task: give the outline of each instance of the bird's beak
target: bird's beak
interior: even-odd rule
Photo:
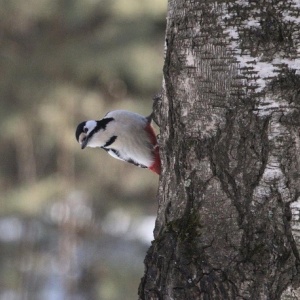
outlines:
[[[84,134],[86,133],[81,133],[79,137],[79,141],[81,146],[81,149],[84,149],[87,145],[89,140],[88,135]]]
[[[82,141],[81,145],[81,149],[83,149],[87,146],[88,142],[88,138],[87,137]]]

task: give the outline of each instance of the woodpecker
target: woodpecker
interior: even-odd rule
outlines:
[[[148,168],[155,173],[160,174],[161,166],[159,150],[155,133],[153,128],[151,125],[152,115],[145,117],[136,113],[131,112],[124,110],[116,110],[108,113],[100,120],[91,120],[80,123],[77,127],[75,135],[78,142],[81,146],[81,149],[88,147],[103,149],[114,158],[122,160],[143,168]]]

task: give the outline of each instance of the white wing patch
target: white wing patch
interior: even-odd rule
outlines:
[[[110,148],[107,152],[108,154],[115,158],[120,160],[125,161],[125,160],[120,157],[115,153],[117,152],[111,149]]]

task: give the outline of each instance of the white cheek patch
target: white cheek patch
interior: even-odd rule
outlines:
[[[89,133],[97,126],[97,122],[94,120],[91,120],[87,121],[85,126],[84,129],[88,129],[87,133]]]

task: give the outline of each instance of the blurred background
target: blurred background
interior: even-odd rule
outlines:
[[[81,150],[75,139],[75,130],[78,123],[88,119],[100,119],[110,110],[125,109],[148,115],[152,108],[152,96],[159,92],[162,80],[163,50],[167,1],[154,0],[0,0],[0,72],[1,118],[0,219],[0,300],[57,300],[76,299],[130,300],[137,299],[138,286],[144,271],[143,261],[151,241],[157,207],[156,196],[158,176],[149,171],[115,160],[99,149]]]

